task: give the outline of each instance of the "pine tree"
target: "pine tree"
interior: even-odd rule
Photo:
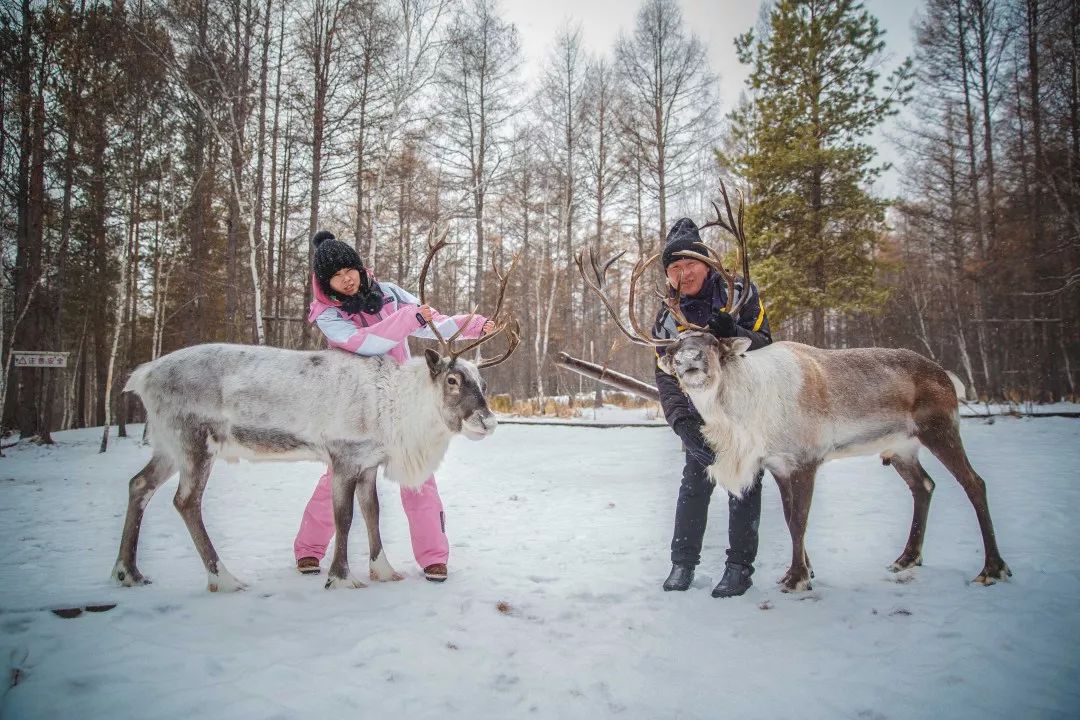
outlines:
[[[740,61],[753,67],[748,83],[752,102],[731,115],[737,154],[725,160],[749,181],[753,196],[747,219],[756,280],[766,291],[773,321],[809,310],[812,320],[812,343],[826,345],[826,312],[843,313],[871,309],[883,303],[883,292],[875,283],[873,251],[883,225],[885,201],[870,194],[867,187],[886,167],[874,162],[875,152],[866,139],[885,118],[895,112],[909,86],[909,61],[905,61],[883,84],[876,68],[885,42],[877,21],[855,0],[781,0],[770,10],[767,29],[759,39],[750,31],[735,40]]]

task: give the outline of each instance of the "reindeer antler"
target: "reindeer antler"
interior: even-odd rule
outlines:
[[[448,352],[452,359],[474,349],[496,336],[509,330],[508,338],[509,348],[506,354],[496,361],[490,360],[478,360],[478,367],[489,367],[502,362],[508,358],[520,343],[518,322],[511,317],[501,321],[502,307],[510,276],[517,263],[520,254],[515,254],[511,260],[510,268],[504,273],[496,265],[492,257],[492,269],[501,282],[495,310],[490,319],[497,324],[493,331],[465,345],[460,350]],[[452,342],[471,321],[475,314],[475,309],[463,326],[446,343]]]
[[[587,287],[597,295],[620,331],[634,344],[650,347],[659,347],[671,344],[676,340],[656,338],[651,333],[643,330],[636,312],[636,292],[637,284],[644,275],[646,270],[660,257],[660,253],[640,258],[635,265],[632,272],[628,298],[628,317],[631,328],[627,328],[614,304],[607,296],[603,289],[607,272],[613,264],[623,253],[622,251],[603,263],[598,263],[593,252],[589,250],[589,263],[593,275],[591,279],[586,271],[582,251],[575,258],[575,263]],[[677,321],[694,329],[702,329],[688,323],[682,313],[676,308],[672,310]],[[668,299],[661,295],[662,300]]]
[[[595,255],[590,248],[589,253],[589,264],[594,276],[591,279],[586,271],[584,260],[584,251],[579,252],[575,257],[575,263],[585,284],[601,301],[617,327],[632,343],[644,346],[655,346],[654,338],[638,331],[636,327],[632,330],[625,326],[618,311],[603,289],[607,271],[612,265],[623,253],[619,253],[601,264],[597,262]]]
[[[507,339],[508,345],[506,352],[501,356],[494,358],[479,358],[476,362],[478,368],[483,368],[492,367],[501,363],[508,359],[517,348],[520,342],[520,328],[517,320],[512,318],[506,322],[481,340],[489,339],[500,333],[504,333]],[[471,346],[474,347],[479,344],[479,342]]]
[[[428,253],[423,263],[418,282],[419,286],[419,293],[421,304],[427,304],[426,297],[426,280],[430,265],[436,253],[448,245],[449,243],[446,239],[449,232],[449,227],[445,227],[442,234],[437,242],[432,242],[437,226],[434,222],[429,232],[428,243]]]
[[[504,273],[495,265],[495,261],[492,257],[492,267],[501,284],[494,314],[489,319],[496,323],[496,328],[491,332],[455,350],[452,345],[472,322],[477,315],[478,306],[474,307],[463,323],[449,338],[444,338],[433,321],[425,322],[439,343],[442,355],[449,357],[451,362],[458,357],[499,335],[508,332],[508,351],[498,358],[478,361],[478,367],[491,367],[508,359],[520,342],[518,323],[512,318],[501,320],[502,307],[510,276],[519,257],[516,253],[511,260],[510,268]],[[428,271],[435,254],[449,244],[446,240],[448,229],[444,230],[438,242],[432,242],[435,230],[434,224],[428,240],[428,254],[423,263],[419,279],[420,304],[427,305],[426,284]]]

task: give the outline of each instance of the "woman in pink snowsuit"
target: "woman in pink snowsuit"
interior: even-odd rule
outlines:
[[[337,240],[328,231],[319,231],[312,240],[314,246],[312,287],[314,297],[308,317],[325,335],[330,346],[361,355],[388,355],[401,364],[410,358],[407,340],[408,336],[435,339],[425,321],[432,321],[444,337],[450,336],[468,321],[468,326],[459,337],[476,338],[492,330],[493,324],[482,316],[443,316],[422,305],[416,297],[390,282],[375,282],[373,275],[364,269],[359,256],[351,246]],[[435,479],[432,475],[419,490],[401,488],[401,500],[408,520],[414,556],[429,580],[440,582],[446,579],[449,545],[445,532],[444,514]],[[332,502],[331,473],[329,466],[320,479],[305,509],[294,547],[298,570],[304,574],[320,572],[319,564],[335,531]]]

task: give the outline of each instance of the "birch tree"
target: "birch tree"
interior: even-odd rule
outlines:
[[[463,205],[469,209],[474,233],[473,298],[482,299],[485,258],[485,206],[489,191],[501,172],[507,155],[507,124],[516,109],[516,77],[520,61],[520,50],[516,29],[498,16],[495,0],[471,0],[457,14],[449,31],[449,49],[439,68],[440,104],[443,109],[441,128],[442,137],[436,140],[444,164],[457,181]]]
[[[687,32],[676,0],[645,0],[638,13],[632,34],[620,36],[615,47],[615,56],[620,80],[628,95],[624,108],[623,127],[640,168],[639,178],[657,211],[654,239],[661,245],[668,226],[668,208],[671,198],[682,191],[687,181],[683,173],[699,145],[710,140],[709,133],[716,115],[715,77],[709,70],[705,46],[696,35]]]

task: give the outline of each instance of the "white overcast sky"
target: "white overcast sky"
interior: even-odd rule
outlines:
[[[567,22],[580,24],[586,52],[611,54],[619,32],[631,33],[640,4],[639,0],[501,0],[502,15],[517,26],[525,59],[524,71],[527,79],[535,78],[550,50],[554,39]],[[734,106],[749,70],[736,59],[733,41],[737,35],[756,25],[763,3],[728,0],[680,0],[684,22],[706,44],[712,71],[719,76],[722,109],[726,112]],[[866,0],[867,9],[876,16],[885,32],[886,51],[885,74],[913,52],[911,22],[920,4],[915,0]],[[890,142],[880,133],[876,143],[884,160],[896,162],[896,153]],[[895,173],[891,173],[878,190],[888,193],[895,193]]]

